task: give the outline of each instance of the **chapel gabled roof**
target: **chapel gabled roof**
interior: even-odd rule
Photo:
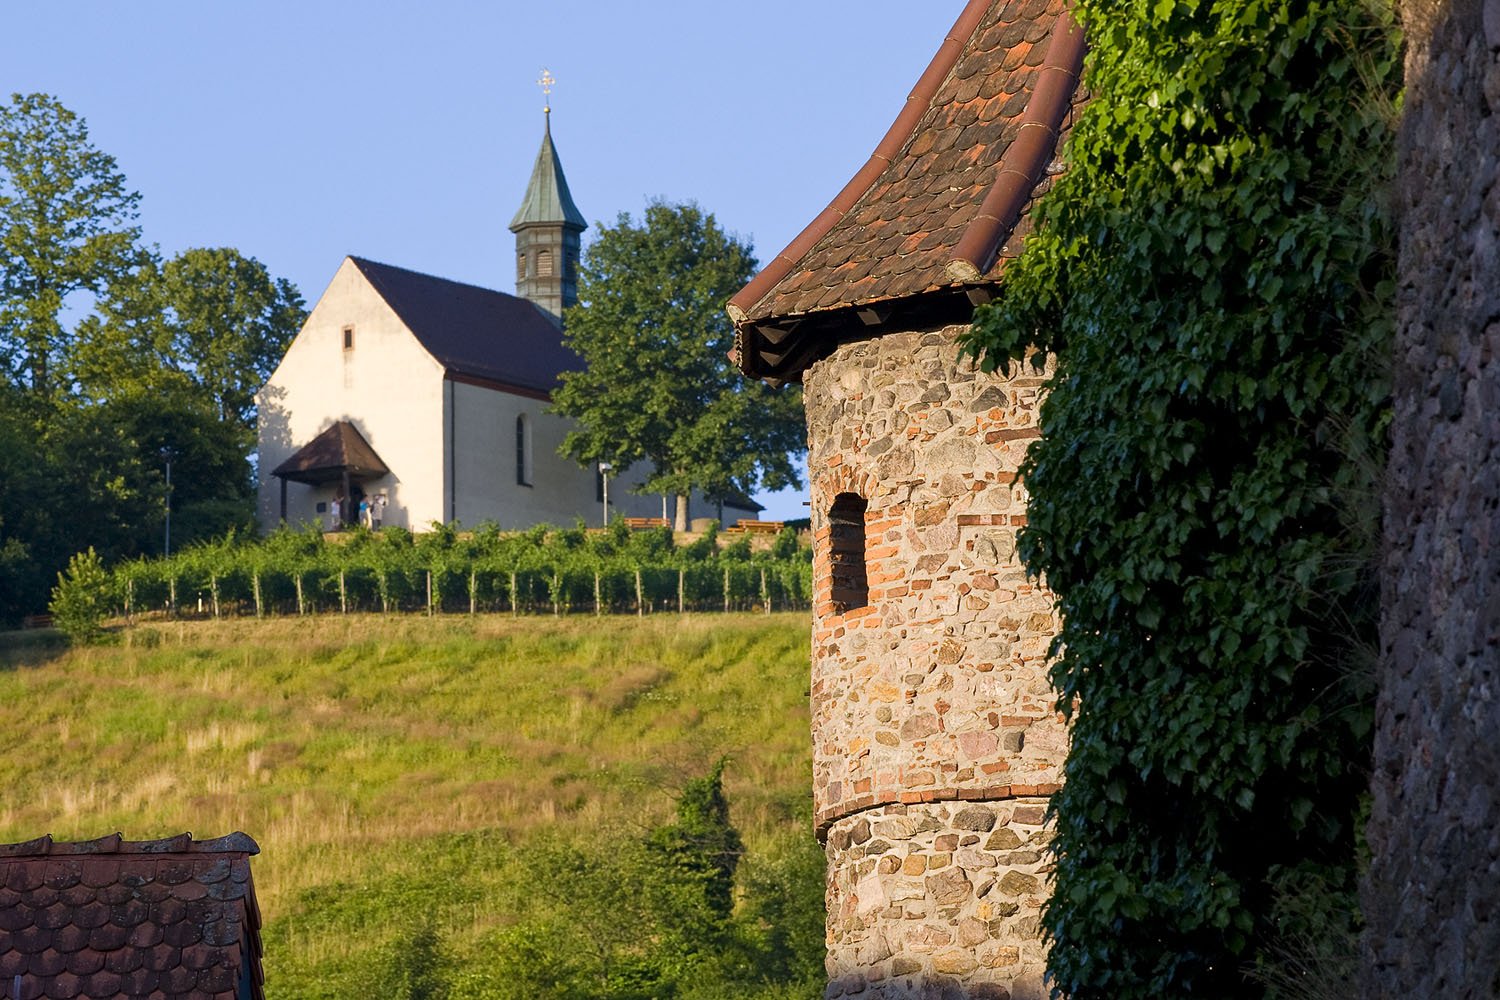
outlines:
[[[389,469],[352,422],[340,420],[329,426],[272,471],[273,476],[313,485],[340,480],[345,473],[363,479],[374,478],[388,474]]]
[[[746,374],[776,382],[793,380],[852,327],[874,336],[889,322],[912,327],[962,321],[1017,254],[1031,226],[1030,206],[1050,185],[1057,149],[1082,98],[1078,85],[1084,50],[1082,33],[1068,12],[1068,0],[970,0],[908,99],[905,108],[866,165],[813,223],[728,303],[736,325],[738,362]]]
[[[354,257],[349,258],[423,346],[444,368],[447,376],[476,381],[496,388],[545,399],[559,383],[559,372],[579,370],[583,362],[563,344],[561,331],[551,317],[535,303],[517,296]]]
[[[186,833],[159,841],[126,842],[117,834],[86,842],[60,843],[47,836],[19,844],[0,845],[0,995],[10,1000],[74,997],[84,1000],[149,997],[165,1000],[264,1000],[259,914],[248,859],[260,850],[249,836],[239,832],[215,840],[195,841]],[[19,998],[12,989],[19,979]]]
[[[586,221],[572,200],[561,164],[550,133],[550,112],[546,119],[543,138],[523,202],[508,227],[513,232],[532,224],[560,224],[581,230],[587,227]]]

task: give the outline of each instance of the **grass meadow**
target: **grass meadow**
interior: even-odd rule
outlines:
[[[117,631],[108,645],[69,649],[18,633],[0,640],[0,843],[51,834],[58,839],[89,839],[117,831],[137,841],[188,831],[201,839],[243,829],[262,846],[251,865],[263,915],[268,996],[311,997],[416,925],[430,931],[457,964],[509,919],[518,845],[553,836],[607,840],[635,835],[670,816],[675,790],[727,754],[726,790],[749,857],[805,850],[809,826],[806,614],[597,617],[328,616],[300,619],[155,622]]]

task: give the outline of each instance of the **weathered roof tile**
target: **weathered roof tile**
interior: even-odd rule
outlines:
[[[243,1000],[239,988],[244,972],[254,1000],[262,1000],[258,911],[251,886],[248,857],[259,850],[242,834],[195,843],[188,835],[130,844],[117,835],[79,843],[54,843],[50,837],[0,847],[0,974],[7,989],[15,976],[22,976],[22,1000],[159,997],[168,1000]]]
[[[773,378],[797,376],[797,370],[775,371],[756,364],[757,327],[809,314],[836,313],[869,303],[904,299],[994,282],[1027,228],[1021,224],[1062,133],[1068,128],[1082,55],[1082,37],[1066,10],[1066,0],[971,0],[897,122],[865,168],[826,211],[729,304],[741,336],[740,359],[748,374]],[[1022,190],[996,183],[1007,172],[1027,178]],[[880,262],[857,273],[844,265],[873,257]],[[780,354],[805,364],[810,352],[779,350]],[[1065,74],[1065,87],[1048,84],[1048,73]],[[1045,129],[1045,142],[1027,133],[1033,126]]]

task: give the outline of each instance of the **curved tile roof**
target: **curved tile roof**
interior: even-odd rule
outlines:
[[[794,378],[823,348],[803,321],[827,327],[834,312],[846,323],[863,308],[865,324],[882,324],[892,303],[938,293],[963,293],[998,280],[1006,261],[1017,255],[1030,225],[1028,207],[1049,185],[1049,167],[1077,104],[1084,38],[1069,14],[1066,0],[970,0],[896,121],[868,163],[813,223],[729,303],[740,337],[740,364],[747,374],[779,380]]]

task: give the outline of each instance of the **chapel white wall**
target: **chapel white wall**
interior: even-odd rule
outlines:
[[[336,420],[349,420],[391,470],[391,474],[363,484],[368,495],[387,494],[384,524],[423,529],[433,520],[445,520],[443,452],[444,432],[444,381],[442,367],[426,351],[347,257],[257,399],[259,410],[259,518],[263,530],[272,530],[280,520],[280,481],[269,473]],[[337,483],[317,488],[289,481],[287,485],[287,522],[294,526],[309,523],[328,525],[328,517],[315,512],[317,502],[329,502],[340,488]],[[343,328],[354,328],[353,349],[343,349]]]
[[[547,412],[547,401],[458,382],[450,383],[455,409],[452,423],[454,447],[453,465],[454,513],[462,525],[473,526],[489,519],[507,531],[543,523],[566,526],[581,518],[590,526],[598,527],[603,519],[594,471],[558,454],[572,421]],[[647,477],[644,464],[611,475],[609,485],[611,517],[661,517],[661,496],[631,493]],[[516,420],[524,414],[531,425],[531,485],[520,485],[517,480]]]

